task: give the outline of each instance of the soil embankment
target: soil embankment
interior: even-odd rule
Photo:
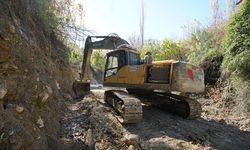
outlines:
[[[60,128],[60,115],[62,112],[64,95],[70,91],[73,79],[70,67],[66,60],[61,53],[60,49],[67,49],[53,34],[46,33],[36,10],[35,0],[10,0],[8,1],[0,1],[0,87],[0,149],[47,149],[56,145],[60,146],[58,139]]]

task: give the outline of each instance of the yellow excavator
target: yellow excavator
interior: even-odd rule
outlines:
[[[201,113],[201,105],[195,100],[182,95],[186,93],[200,93],[204,91],[204,73],[201,68],[185,62],[172,60],[154,61],[149,64],[145,64],[143,60],[141,60],[139,51],[131,47],[128,42],[115,34],[113,34],[106,36],[88,36],[85,42],[85,45],[83,59],[80,76],[80,80],[75,82],[73,85],[73,89],[77,96],[81,96],[90,90],[90,81],[89,77],[90,67],[90,60],[93,49],[97,49],[104,50],[108,49],[113,51],[107,53],[105,68],[104,73],[103,86],[123,88],[126,90],[109,90],[105,91],[105,101],[112,106],[119,115],[118,118],[122,123],[136,123],[141,120],[143,111],[141,101],[146,99],[155,105],[172,112],[184,118],[192,118],[199,117]],[[97,39],[97,41],[92,41],[93,39]]]

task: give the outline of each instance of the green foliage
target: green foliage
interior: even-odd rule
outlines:
[[[156,40],[150,39],[151,40],[147,40],[144,44],[144,47],[140,50],[141,54],[141,58],[143,59],[145,55],[146,52],[151,52],[152,54],[153,60],[161,60],[162,58],[160,57],[160,53],[162,50],[162,46],[161,42],[160,42]]]
[[[177,42],[174,42],[168,39],[164,39],[162,42],[163,52],[160,54],[162,54],[162,58],[167,59],[173,59],[180,60],[182,57],[181,51],[179,46]]]
[[[38,16],[40,19],[46,34],[49,35],[58,27],[59,19],[60,18],[57,18],[53,11],[55,11],[52,8],[50,2],[49,4],[49,0],[36,0],[35,3],[35,5]]]
[[[74,17],[76,17],[76,14],[73,14],[73,10],[72,0],[55,1],[51,0],[35,0],[34,3],[35,10],[38,18],[38,23],[42,28],[44,33],[48,39],[50,39],[53,44],[54,47],[52,49],[53,53],[64,61],[69,61],[72,63],[80,65],[82,58],[82,50],[75,44],[71,44],[74,42],[78,40],[80,40],[73,37],[73,32],[71,28],[75,27]],[[82,7],[79,3],[78,5],[79,9],[83,10],[82,9]],[[77,37],[81,34],[77,32]],[[79,10],[79,12],[82,17],[82,14]],[[65,47],[66,44],[69,48]]]
[[[190,44],[190,52],[188,56],[188,60],[192,63],[200,64],[203,58],[203,57],[207,51],[211,51],[212,47],[211,38],[211,34],[206,31],[207,30],[201,29],[203,30],[199,30],[192,34],[191,34],[189,38],[190,42],[190,43],[194,43],[192,44]]]
[[[226,36],[224,40],[225,60],[224,58],[222,69],[223,67],[224,72],[228,72],[233,74],[236,77],[240,77],[241,79],[250,81],[250,0],[244,0],[239,9],[237,14],[230,19],[230,22],[228,26]]]
[[[80,65],[82,61],[83,57],[83,51],[78,45],[74,44],[70,44],[69,46],[71,50],[69,55],[69,59],[70,63],[77,65]]]
[[[99,71],[102,72],[104,71],[105,63],[105,58],[103,54],[99,51],[94,51],[91,58],[91,65],[94,69]]]
[[[104,71],[105,63],[105,58],[104,54],[103,54],[99,51],[94,51],[91,57],[91,67],[95,70],[99,72],[103,72]],[[78,45],[74,44],[70,44],[70,46],[69,46],[71,50],[69,57],[70,64],[71,63],[75,65],[81,65],[83,57],[83,51]]]
[[[196,64],[202,64],[206,58],[207,59],[209,57],[215,57],[222,54],[221,41],[223,37],[224,33],[223,23],[222,25],[218,27],[200,28],[196,30],[192,33],[189,36],[186,42],[188,43],[189,52],[187,55],[189,62]]]
[[[153,39],[146,41],[143,48],[140,51],[142,55],[141,54],[142,59],[144,57],[146,52],[151,52],[152,54],[153,60],[157,61],[158,60],[163,60],[172,59],[179,60],[184,56],[178,42],[175,42],[168,39],[164,39],[163,41],[151,40]]]

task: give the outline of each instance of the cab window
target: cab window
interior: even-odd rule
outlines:
[[[116,56],[110,56],[108,59],[108,64],[107,69],[115,68],[118,67],[118,57]]]
[[[140,59],[139,54],[135,53],[129,52],[129,65],[139,65],[140,63]]]
[[[126,65],[126,60],[125,51],[117,51],[113,53],[110,53],[107,57],[107,58],[105,77],[109,77],[110,76],[115,75],[122,66]]]

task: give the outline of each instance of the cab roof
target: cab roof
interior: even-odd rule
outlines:
[[[138,50],[129,48],[120,48],[116,49],[112,51],[107,53],[108,54],[113,53],[119,51],[134,52],[132,53],[140,54]]]

